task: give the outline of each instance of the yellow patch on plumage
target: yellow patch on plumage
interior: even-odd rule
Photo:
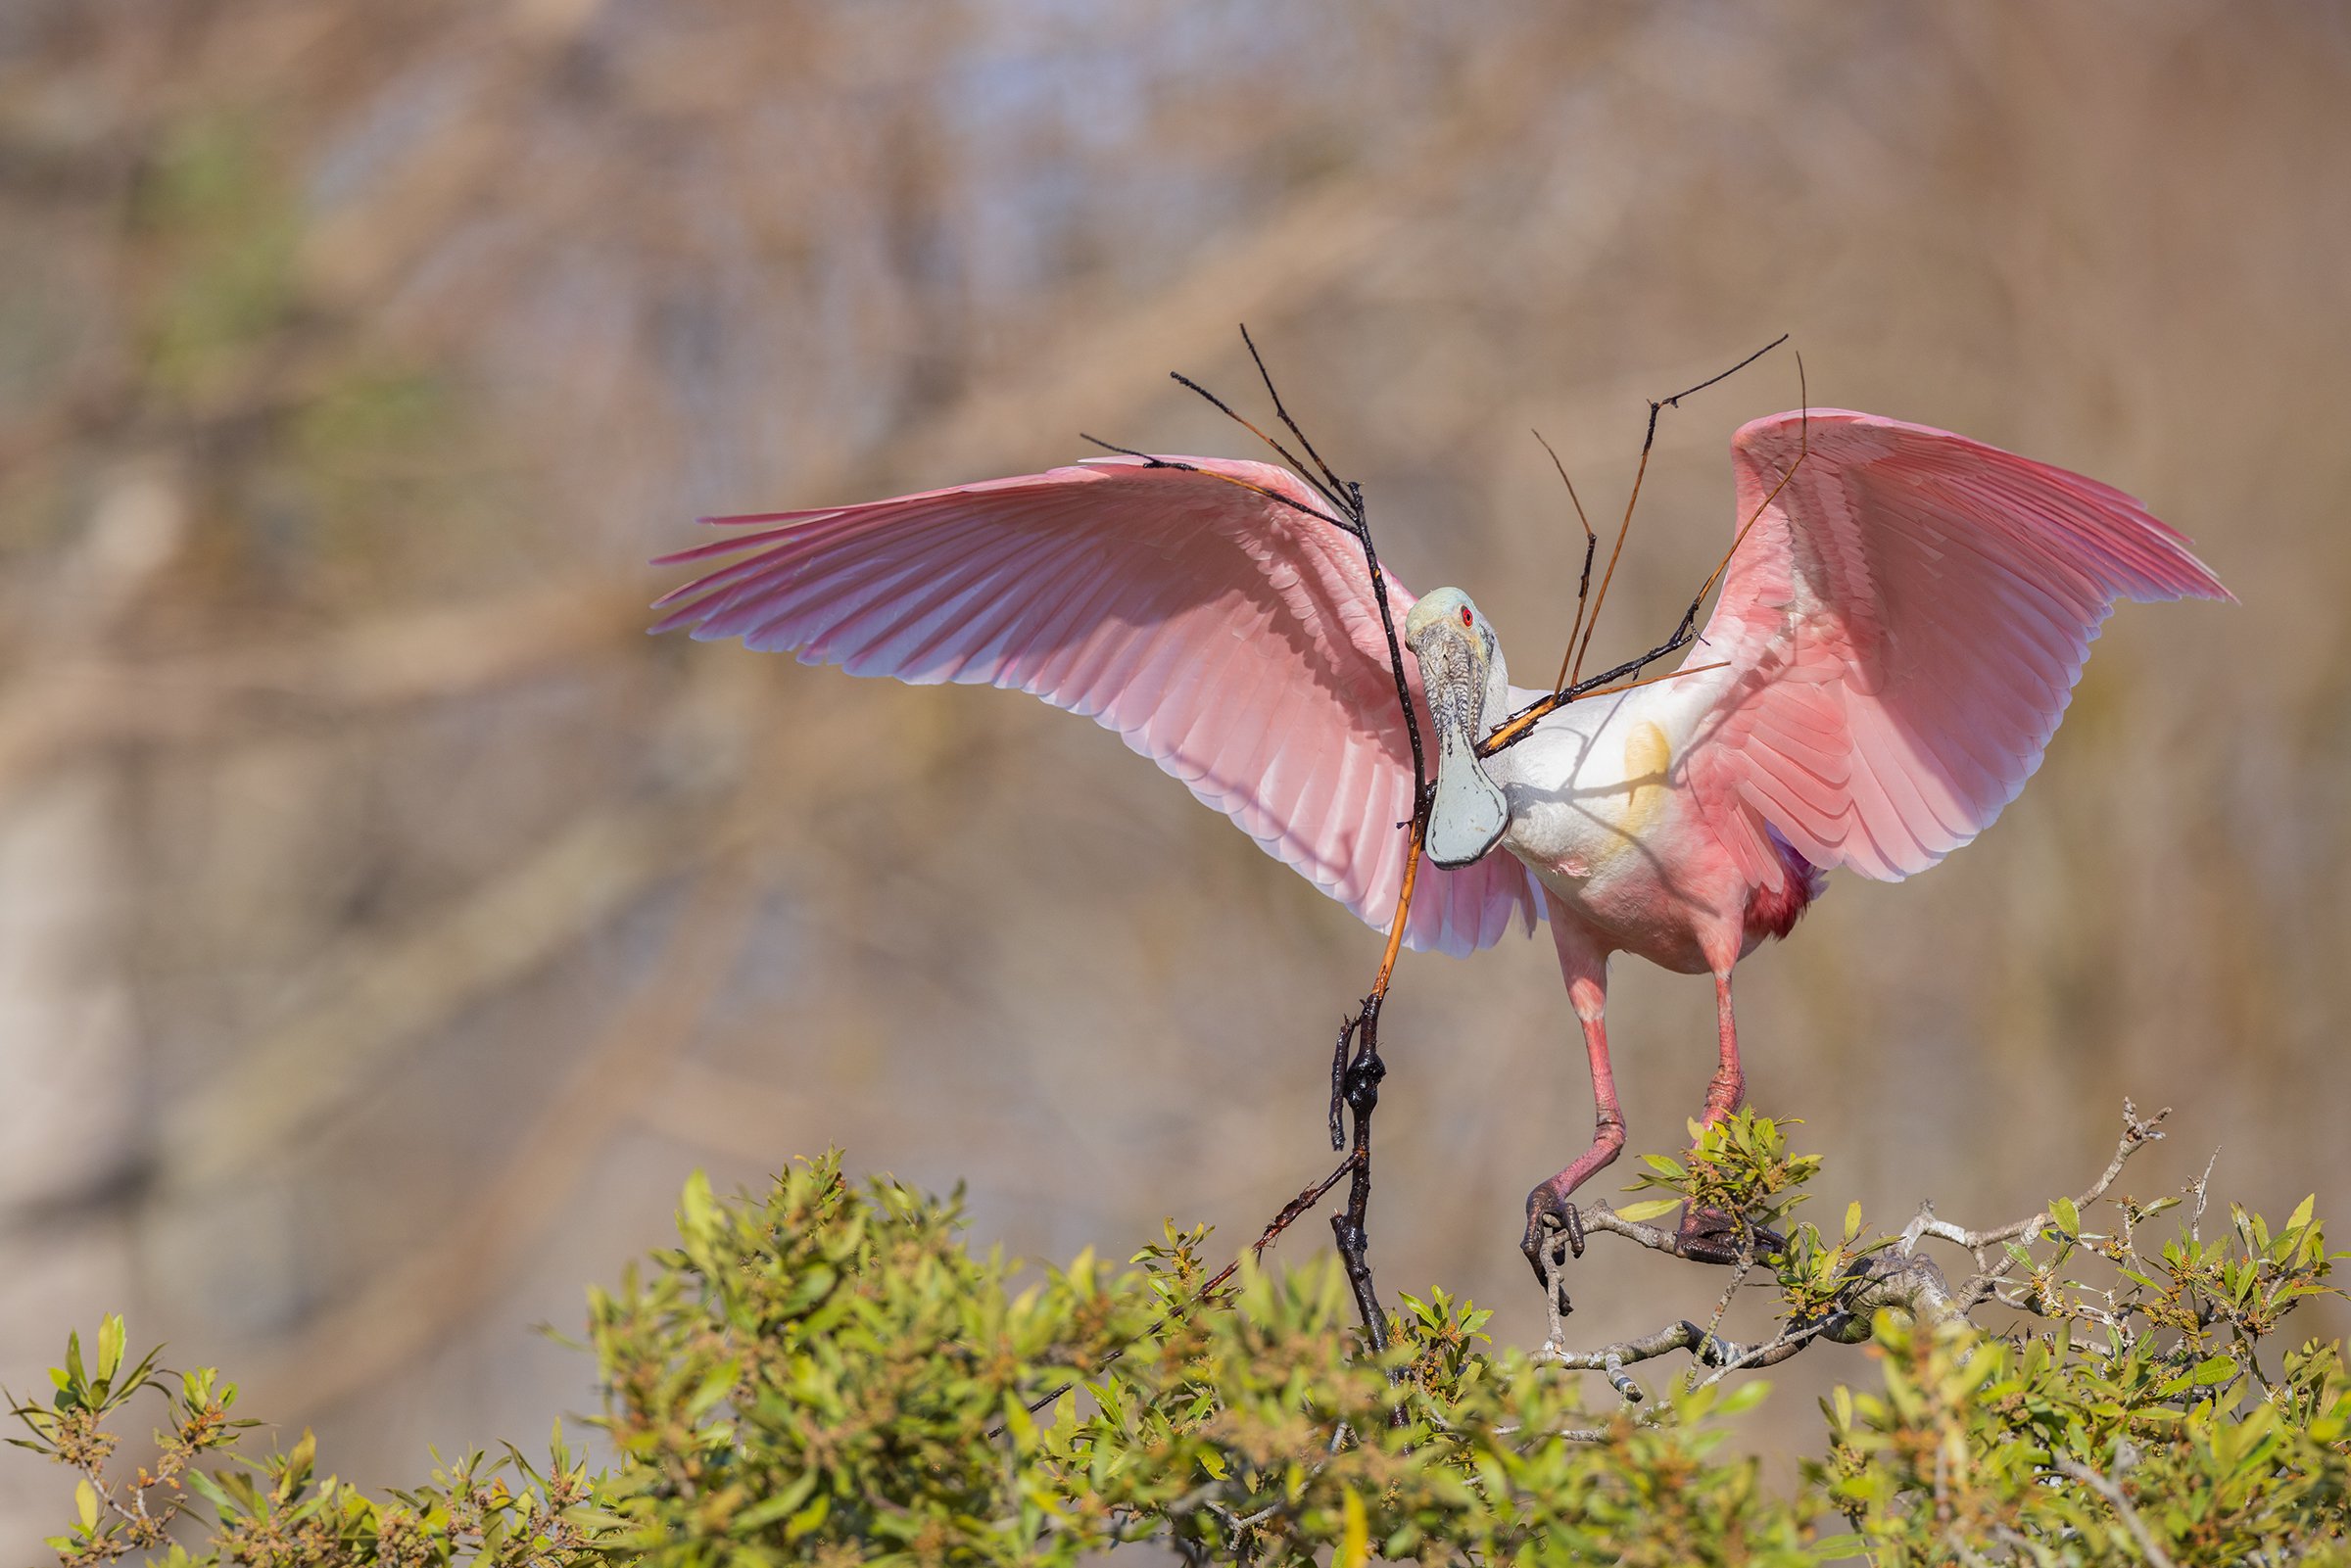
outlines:
[[[1671,760],[1671,746],[1663,732],[1655,723],[1644,720],[1631,725],[1625,739],[1624,761],[1627,789],[1625,806],[1615,826],[1617,835],[1600,859],[1613,859],[1641,839],[1663,812],[1667,795],[1667,775]]]

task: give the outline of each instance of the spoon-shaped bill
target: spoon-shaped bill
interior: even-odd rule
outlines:
[[[1469,865],[1495,847],[1509,825],[1508,803],[1502,791],[1489,778],[1477,756],[1471,736],[1456,704],[1442,703],[1434,715],[1438,733],[1436,787],[1424,844],[1425,852],[1437,866],[1449,869]]]

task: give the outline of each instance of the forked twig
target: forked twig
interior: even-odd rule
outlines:
[[[1348,1204],[1342,1212],[1331,1216],[1332,1230],[1374,1351],[1388,1345],[1384,1312],[1378,1306],[1367,1259],[1367,1211],[1370,1194],[1370,1120],[1386,1069],[1376,1050],[1379,1017],[1409,921],[1425,835],[1431,792],[1424,788],[1416,793],[1404,873],[1386,948],[1372,986],[1355,1017],[1342,1026],[1334,1051],[1331,1129],[1338,1148],[1339,1119],[1338,1101],[1342,1099],[1354,1121],[1353,1144],[1346,1154],[1351,1176]],[[1352,1036],[1356,1052],[1342,1069]]]
[[[1297,440],[1314,462],[1330,489],[1325,494],[1335,491],[1352,495],[1356,487],[1341,481],[1287,410],[1263,357],[1246,327],[1243,323],[1239,330],[1278,418]]]
[[[1078,438],[1111,452],[1142,459],[1147,466],[1194,473],[1244,490],[1343,531],[1353,533],[1354,525],[1305,505],[1294,499],[1238,477],[1176,459],[1160,456],[1128,448],[1080,432]],[[1283,450],[1252,426],[1247,426],[1279,451]]]
[[[1288,449],[1199,383],[1176,371],[1170,376],[1257,437],[1343,516],[1328,516],[1230,475],[1211,475],[1265,496],[1351,534],[1362,547],[1387,645],[1393,679],[1414,759],[1415,814],[1428,790],[1425,755],[1416,715],[1413,705],[1384,575],[1369,529],[1360,482],[1343,481],[1328,467],[1289,414],[1245,325],[1240,332],[1275,406],[1276,414],[1312,456],[1319,478]],[[1116,448],[1110,448],[1159,464],[1204,473],[1211,471]]]
[[[1376,1296],[1367,1256],[1367,1214],[1371,1178],[1370,1125],[1385,1069],[1377,1050],[1378,1021],[1408,924],[1432,792],[1423,745],[1384,575],[1372,538],[1360,483],[1340,478],[1287,409],[1263,356],[1244,325],[1240,333],[1279,421],[1311,460],[1312,469],[1285,446],[1195,381],[1176,372],[1172,377],[1254,434],[1341,515],[1321,519],[1351,533],[1362,548],[1384,637],[1394,688],[1408,735],[1414,769],[1413,813],[1405,827],[1409,834],[1406,864],[1388,942],[1369,993],[1340,1030],[1334,1049],[1329,1121],[1334,1150],[1348,1144],[1342,1114],[1353,1115],[1353,1139],[1342,1166],[1283,1209],[1252,1251],[1257,1252],[1334,1186],[1343,1173],[1351,1179],[1346,1210],[1331,1217],[1333,1232],[1370,1347],[1381,1352],[1388,1344],[1386,1317]],[[1229,1267],[1211,1286],[1229,1276]]]
[[[1530,432],[1550,456],[1566,489],[1580,524],[1586,536],[1586,545],[1579,577],[1577,608],[1554,689],[1569,685],[1569,660],[1573,655],[1585,616],[1598,539],[1585,514],[1571,480],[1556,451],[1537,429]]]
[[[1573,655],[1568,675],[1559,683],[1562,688],[1572,686],[1580,673],[1581,666],[1605,605],[1615,569],[1627,538],[1650,458],[1660,412],[1664,407],[1678,407],[1682,400],[1725,380],[1789,339],[1786,333],[1722,372],[1671,396],[1649,402],[1646,431],[1635,478],[1607,569],[1580,644],[1571,641]]]
[[[1568,703],[1614,689],[1613,684],[1681,649],[1697,639],[1697,618],[1706,596],[1718,583],[1752,528],[1808,458],[1808,387],[1804,387],[1801,355],[1797,356],[1803,411],[1799,418],[1799,451],[1797,458],[1745,521],[1725,554],[1695,594],[1672,635],[1665,641],[1595,677],[1569,684],[1509,715],[1475,749],[1483,759],[1522,740],[1541,719]],[[1663,406],[1678,406],[1678,401],[1723,378],[1719,376],[1651,405],[1650,439],[1654,440],[1656,411]],[[1721,375],[1729,375],[1783,341],[1784,337]],[[1583,640],[1588,644],[1600,611],[1597,603]],[[1704,666],[1675,671],[1660,679],[1698,673]],[[1649,441],[1645,441],[1643,464],[1645,470]],[[1605,599],[1607,583],[1604,575],[1602,594]],[[1636,477],[1635,499],[1640,486]]]

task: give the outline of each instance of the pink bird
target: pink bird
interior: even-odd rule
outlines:
[[[1550,1232],[1577,1225],[1569,1195],[1618,1155],[1625,1140],[1604,1020],[1608,960],[1619,952],[1714,980],[1720,1057],[1703,1104],[1712,1122],[1744,1097],[1731,984],[1735,964],[1767,937],[1785,937],[1836,866],[1891,880],[1924,871],[1990,826],[2039,765],[2100,626],[2116,601],[2232,596],[2174,532],[2115,489],[1940,430],[1850,411],[1813,409],[1751,422],[1733,438],[1740,537],[1686,675],[1553,711],[1519,741],[1481,759],[1477,747],[1507,714],[1546,693],[1511,685],[1496,632],[1467,594],[1448,587],[1418,600],[1387,577],[1415,664],[1438,774],[1408,945],[1463,955],[1547,920],[1590,1063],[1597,1127],[1590,1149],[1529,1194],[1523,1248],[1539,1271]],[[1405,868],[1415,773],[1362,548],[1287,469],[1244,460],[1112,458],[859,505],[716,520],[751,530],[664,561],[742,556],[669,595],[660,625],[869,675],[1018,688],[1111,729],[1330,896],[1375,926],[1392,920]],[[1681,1243],[1692,1256],[1724,1256],[1724,1216],[1684,1215]]]

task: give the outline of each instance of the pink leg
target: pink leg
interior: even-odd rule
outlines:
[[[1528,1194],[1522,1250],[1540,1278],[1543,1274],[1543,1252],[1556,1228],[1577,1235],[1568,1199],[1581,1184],[1617,1158],[1625,1142],[1625,1122],[1615,1090],[1605,1026],[1607,954],[1583,929],[1563,917],[1554,917],[1553,929],[1569,996],[1584,1035],[1595,1101],[1595,1134],[1591,1146],[1565,1168]]]
[[[1730,972],[1727,965],[1715,974],[1718,1015],[1719,1062],[1705,1097],[1703,1122],[1710,1126],[1730,1116],[1744,1101],[1744,1075],[1740,1058],[1732,1001]],[[1683,1255],[1703,1261],[1728,1263],[1737,1260],[1741,1246],[1739,1224],[1733,1216],[1719,1211],[1686,1206],[1678,1232]],[[1753,1240],[1765,1253],[1782,1245],[1781,1238],[1768,1232],[1756,1235]]]
[[[1710,1082],[1704,1105],[1703,1123],[1711,1125],[1727,1117],[1744,1101],[1744,1076],[1740,1058],[1732,1000],[1730,973],[1726,970],[1714,976],[1717,995],[1719,1057],[1718,1067]]]

